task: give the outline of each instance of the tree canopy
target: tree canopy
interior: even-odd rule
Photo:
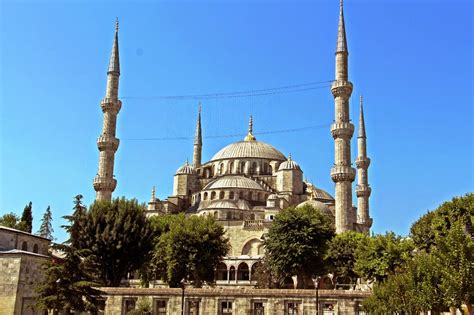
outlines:
[[[228,239],[224,237],[225,232],[223,227],[215,221],[215,219],[209,216],[191,216],[187,217],[183,214],[173,215],[152,217],[151,220],[157,236],[155,240],[155,245],[152,262],[154,273],[160,278],[172,287],[178,287],[183,279],[196,287],[200,287],[205,283],[213,285],[215,269],[229,250],[229,246]]]
[[[20,219],[15,213],[11,212],[12,213],[7,213],[1,216],[0,219],[0,225],[6,227],[10,228],[19,229],[19,225]]]
[[[326,270],[324,260],[329,244],[330,239],[335,235],[334,226],[330,218],[317,209],[307,205],[300,208],[289,207],[277,214],[266,236],[264,242],[266,251],[267,261],[271,269],[282,283],[287,278],[297,275],[297,288],[305,288],[309,286],[309,280],[313,277],[324,274]]]
[[[87,211],[82,204],[77,196],[75,202],[75,209],[73,215],[65,218],[71,222],[67,227],[70,237],[67,244],[76,249],[81,250],[88,249],[90,258],[95,265],[97,280],[103,286],[119,286],[122,278],[126,277],[127,273],[137,270],[145,262],[152,247],[152,230],[145,214],[145,206],[140,204],[134,199],[116,198],[111,201],[95,201]]]
[[[368,235],[352,231],[348,231],[337,235],[330,241],[328,252],[326,258],[326,262],[328,265],[328,271],[334,275],[337,283],[339,278],[350,279],[354,284],[358,274],[354,271],[354,267],[356,260],[355,254],[362,242],[367,243],[366,239]]]

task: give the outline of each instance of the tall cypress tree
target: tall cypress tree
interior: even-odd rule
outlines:
[[[30,201],[28,205],[26,205],[23,211],[19,227],[22,230],[29,233],[32,233],[33,218],[32,213],[32,202]]]
[[[40,228],[37,234],[42,237],[52,240],[54,239],[53,234],[54,231],[52,225],[52,214],[50,208],[50,206],[48,206],[44,214],[42,219]]]

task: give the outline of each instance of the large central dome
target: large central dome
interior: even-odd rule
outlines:
[[[286,157],[282,153],[272,146],[263,142],[254,140],[252,141],[240,141],[229,145],[225,147],[215,154],[211,160],[235,159],[236,158],[259,158],[280,161],[286,160]]]

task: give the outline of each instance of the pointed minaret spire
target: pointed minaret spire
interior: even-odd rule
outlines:
[[[194,141],[193,160],[193,167],[195,168],[200,167],[201,163],[202,149],[202,139],[201,118],[201,103],[199,103],[198,110],[198,115]]]
[[[342,233],[346,231],[355,229],[352,200],[352,183],[355,178],[355,170],[351,164],[351,140],[354,130],[354,125],[351,123],[349,105],[349,100],[352,93],[353,87],[352,83],[348,80],[348,55],[343,8],[343,2],[341,0],[336,52],[335,55],[335,79],[331,87],[335,105],[335,117],[334,122],[331,126],[331,131],[335,144],[335,158],[334,165],[331,170],[331,177],[335,184],[335,221],[336,233]]]
[[[357,213],[357,223],[360,224],[364,231],[368,232],[372,224],[372,221],[369,215],[369,198],[371,194],[371,188],[368,183],[368,170],[370,163],[370,158],[367,157],[366,138],[365,126],[363,108],[363,100],[361,95],[360,97],[360,106],[359,129],[357,143],[358,141],[358,156],[356,160],[357,172],[357,181],[356,192],[358,204]]]
[[[112,192],[116,189],[117,182],[114,176],[114,166],[115,154],[119,145],[119,139],[116,138],[116,128],[117,116],[123,103],[118,99],[118,93],[120,72],[119,57],[118,34],[118,19],[115,26],[115,35],[107,75],[107,80],[105,97],[101,102],[101,106],[103,113],[103,127],[102,132],[97,141],[99,152],[99,168],[97,176],[94,178],[93,185],[96,192],[96,200],[101,200],[110,201],[112,197]]]
[[[340,0],[340,12],[339,19],[338,32],[337,43],[336,52],[348,52],[347,45],[344,16],[343,7],[343,0]]]
[[[363,108],[363,98],[361,94],[360,97],[360,110],[359,123],[359,127],[358,136],[359,138],[363,137],[364,138],[366,137],[365,126]]]
[[[119,27],[118,16],[116,19],[115,30],[115,34],[113,46],[108,69],[108,73],[115,72],[119,74],[120,74],[119,53],[118,33]]]
[[[253,118],[250,114],[249,125],[248,133],[244,140],[247,141],[255,141],[256,139],[254,135],[253,134]]]

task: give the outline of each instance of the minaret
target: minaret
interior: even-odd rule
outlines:
[[[349,100],[353,88],[352,84],[348,79],[348,52],[344,20],[343,7],[343,2],[340,0],[340,11],[336,51],[335,56],[336,65],[335,70],[335,81],[332,83],[331,90],[335,100],[335,121],[331,126],[331,132],[335,142],[335,162],[331,172],[331,177],[335,184],[335,217],[336,233],[341,233],[345,231],[354,229],[353,223],[352,196],[352,183],[355,177],[355,169],[351,167],[351,140],[354,130],[354,125],[350,122],[349,111]]]
[[[196,127],[194,143],[193,156],[193,167],[195,168],[200,167],[201,163],[202,149],[202,140],[201,119],[201,103],[199,103],[198,114],[197,124]]]
[[[93,182],[94,189],[96,190],[96,200],[103,200],[110,201],[112,197],[112,192],[115,190],[117,182],[114,178],[114,157],[119,145],[119,139],[115,138],[116,132],[116,125],[117,115],[121,108],[122,103],[118,98],[118,92],[120,71],[119,58],[118,33],[118,18],[116,21],[115,36],[107,74],[107,82],[105,98],[101,102],[101,106],[103,113],[103,127],[102,132],[97,141],[99,152],[99,164],[98,173]]]
[[[364,225],[368,231],[371,225],[371,221],[369,215],[369,198],[371,193],[371,189],[368,183],[368,168],[370,164],[370,158],[367,157],[365,124],[364,120],[363,105],[363,100],[361,95],[360,97],[360,115],[359,120],[358,141],[358,156],[356,160],[356,164],[358,173],[357,175],[358,179],[356,189],[358,204],[357,213],[358,223]]]

